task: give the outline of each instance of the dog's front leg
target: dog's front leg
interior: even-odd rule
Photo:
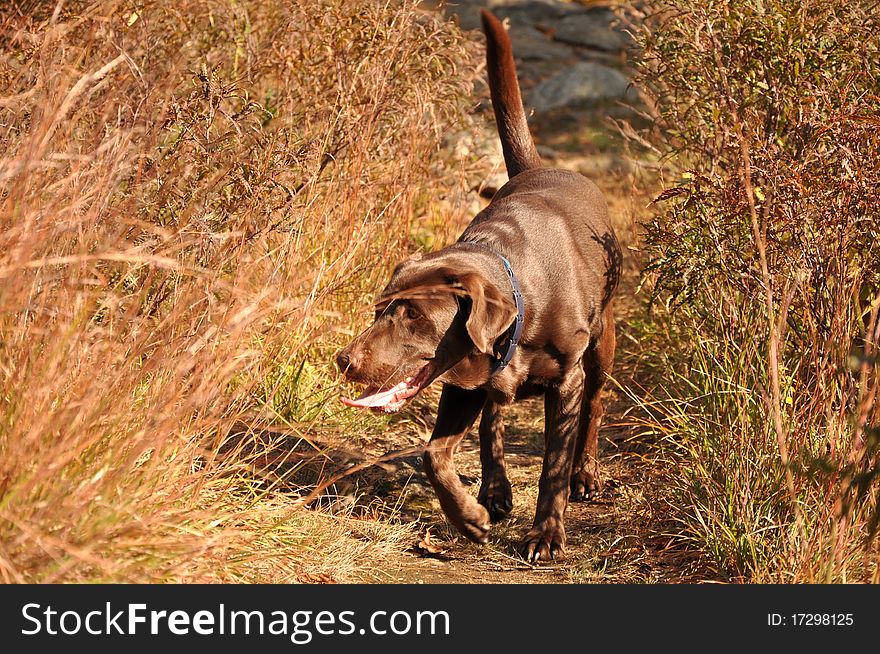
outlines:
[[[486,400],[479,428],[480,454],[482,473],[481,487],[478,496],[478,502],[488,510],[491,521],[496,522],[509,515],[513,507],[512,488],[507,476],[504,458],[504,423],[501,406],[492,400]]]
[[[573,452],[576,439],[581,400],[583,393],[585,377],[582,367],[578,365],[569,372],[558,387],[548,388],[545,395],[545,453],[540,481],[536,515],[533,527],[526,535],[521,547],[524,558],[531,561],[554,559],[564,552],[565,534],[563,521],[568,498]]]
[[[474,542],[483,543],[487,542],[490,525],[489,513],[466,490],[462,484],[454,465],[453,456],[458,445],[471,427],[482,409],[486,398],[485,390],[465,390],[448,384],[443,386],[435,427],[424,454],[425,471],[438,496],[443,511],[460,532]]]

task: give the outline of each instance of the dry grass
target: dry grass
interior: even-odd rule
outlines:
[[[362,424],[345,424],[327,402],[337,382],[327,357],[360,319],[358,312],[392,261],[431,228],[455,222],[448,208],[458,189],[460,169],[439,147],[442,135],[467,121],[465,101],[474,78],[473,51],[454,27],[417,11],[412,0],[384,5],[367,0],[292,0],[281,2],[206,0],[128,2],[108,0],[8,7],[0,17],[0,152],[0,574],[3,581],[286,581],[328,570],[342,580],[387,548],[398,548],[407,530],[360,515],[324,514],[292,506],[283,478],[265,476],[259,463],[289,456],[274,439],[229,439],[235,425],[252,425],[255,411],[282,421],[307,444],[314,424],[357,430]]]

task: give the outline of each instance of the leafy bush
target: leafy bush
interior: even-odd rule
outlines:
[[[681,355],[664,361],[667,393],[645,403],[654,424],[680,453],[670,479],[681,508],[681,534],[708,553],[724,573],[765,581],[870,579],[875,574],[880,409],[878,404],[880,325],[880,40],[880,19],[873,2],[728,1],[648,0],[640,14],[641,76],[655,119],[654,141],[667,163],[666,187],[644,229],[651,262],[646,271],[657,301],[669,308]]]
[[[440,151],[441,135],[467,121],[465,105],[475,73],[471,49],[456,28],[418,10],[413,0],[388,5],[368,1],[100,0],[41,4],[24,13],[8,7],[0,17],[0,75],[8,94],[0,100],[0,507],[0,578],[6,581],[288,579],[311,566],[343,576],[366,561],[363,552],[394,546],[401,533],[376,526],[373,537],[348,538],[344,519],[291,509],[288,498],[265,493],[273,484],[260,462],[290,456],[271,442],[243,449],[229,434],[250,428],[255,407],[276,414],[303,404],[297,393],[335,383],[326,350],[354,327],[364,294],[405,249],[429,201],[456,193],[458,166]]]

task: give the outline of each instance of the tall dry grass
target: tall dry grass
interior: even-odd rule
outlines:
[[[704,553],[724,575],[758,581],[877,581],[880,559],[877,536],[880,477],[880,371],[876,349],[880,346],[880,138],[880,54],[876,3],[784,0],[703,2],[655,0],[641,6],[642,81],[653,103],[654,141],[668,166],[666,185],[644,227],[650,264],[646,280],[652,287],[658,315],[664,314],[673,345],[654,357],[661,384],[639,399],[650,428],[663,436],[671,461],[669,483],[677,536]]]
[[[331,570],[338,578],[364,566],[369,555],[399,545],[402,529],[345,515],[326,516],[297,507],[260,474],[258,462],[288,456],[272,439],[242,448],[229,436],[259,412],[282,420],[308,440],[308,421],[334,415],[326,400],[335,382],[327,356],[352,328],[370,290],[425,224],[452,221],[436,202],[456,194],[458,168],[438,147],[444,134],[464,124],[474,73],[473,52],[456,28],[418,11],[415,1],[329,0],[242,1],[222,0],[101,0],[7,5],[0,16],[0,353],[0,577],[5,581],[290,580],[305,572]]]

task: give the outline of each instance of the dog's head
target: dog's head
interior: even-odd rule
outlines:
[[[374,322],[337,355],[337,364],[349,380],[366,386],[365,393],[355,400],[342,399],[347,405],[395,412],[422,389],[466,360],[478,357],[487,361],[493,355],[495,344],[516,317],[516,310],[509,291],[501,290],[482,266],[480,258],[440,251],[424,256],[415,256],[397,266],[389,283],[377,301]],[[481,383],[488,378],[488,366],[484,362]]]

